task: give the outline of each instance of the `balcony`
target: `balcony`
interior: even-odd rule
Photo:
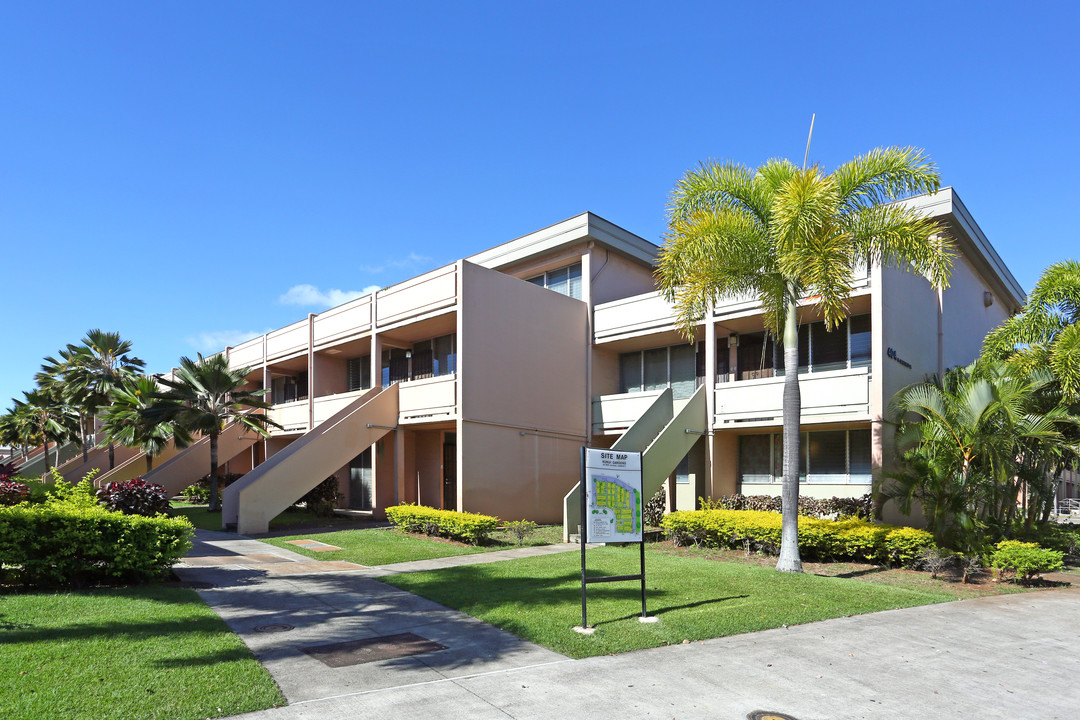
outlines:
[[[597,343],[615,339],[674,329],[675,325],[675,309],[657,291],[647,293],[597,305],[594,309],[594,338]],[[715,307],[713,315],[717,318],[754,313],[760,311],[760,302],[748,295],[726,300]],[[856,272],[852,282],[853,295],[869,287],[869,271],[864,268]]]
[[[662,391],[652,391],[616,394],[596,397],[593,400],[593,426],[592,431],[594,435],[620,433],[634,423],[650,406]]]
[[[287,403],[275,404],[268,413],[269,418],[281,425],[281,429],[271,428],[271,435],[281,435],[307,431],[309,420],[309,405],[307,399]]]
[[[866,419],[870,412],[870,371],[865,367],[804,374],[799,375],[802,404],[802,421],[837,421]],[[715,411],[714,426],[731,425],[750,426],[779,424],[782,420],[782,401],[784,376],[715,384]]]
[[[456,373],[401,383],[399,389],[399,423],[403,424],[425,422],[450,419],[456,417],[458,392]]]

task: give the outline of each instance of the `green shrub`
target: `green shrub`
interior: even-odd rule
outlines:
[[[204,504],[209,502],[209,488],[196,484],[192,484],[182,490],[179,494],[186,502],[194,504]]]
[[[1020,581],[1028,581],[1041,573],[1059,570],[1063,567],[1063,552],[1041,548],[1037,543],[1028,543],[1012,540],[1004,540],[995,545],[996,549],[991,556],[991,565],[1004,577],[1011,573],[1015,574]]]
[[[1056,524],[1049,524],[1040,532],[1038,540],[1041,546],[1060,551],[1066,555],[1080,555],[1080,532],[1069,527]]]
[[[492,516],[438,509],[422,506],[407,504],[387,508],[386,513],[389,520],[395,525],[406,531],[463,540],[471,544],[482,544],[497,527],[498,518]]]
[[[518,521],[510,521],[505,524],[506,530],[516,539],[518,546],[522,545],[525,539],[531,534],[536,531],[538,527],[537,523],[527,520],[520,520]]]
[[[877,563],[910,564],[928,547],[933,545],[930,534],[924,531],[873,523],[855,518],[829,520],[799,516],[800,554],[807,559],[855,560]],[[782,518],[775,512],[749,510],[745,511],[712,509],[708,510],[673,512],[664,517],[662,525],[676,545],[691,545],[732,548],[750,548],[773,554],[778,554],[781,541]]]
[[[95,504],[86,505],[81,492],[68,499],[54,500],[38,505],[22,505],[0,508],[0,566],[7,570],[12,580],[30,586],[83,586],[100,582],[144,581],[162,575],[188,551],[193,528],[185,518],[145,517],[110,511]]]
[[[815,498],[807,496],[800,496],[798,502],[800,515],[819,518],[832,517],[841,519],[854,516],[869,521],[873,516],[872,495],[866,494],[859,497],[847,497]],[[723,509],[728,510],[748,510],[780,513],[782,509],[782,498],[778,496],[733,494],[716,498],[699,498],[699,508],[705,510]]]
[[[317,516],[324,517],[332,516],[339,503],[340,495],[338,488],[338,480],[336,476],[330,476],[302,497],[298,502],[306,504],[307,510]]]

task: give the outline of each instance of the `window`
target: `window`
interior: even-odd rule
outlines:
[[[396,382],[448,375],[456,372],[456,333],[414,343],[411,350],[392,348],[382,351],[382,385],[386,387]]]
[[[675,472],[675,480],[677,484],[690,484],[690,463],[689,452],[679,463]]]
[[[832,330],[826,330],[824,322],[803,323],[799,328],[799,372],[817,372],[869,366],[871,362],[871,322],[869,313],[850,317]],[[740,335],[737,356],[738,367],[737,378],[743,380],[779,376],[784,374],[784,347],[765,332]],[[718,373],[725,372],[718,361]],[[723,353],[718,351],[718,358],[723,357]]]
[[[271,404],[279,404],[308,399],[308,371],[301,371],[295,376],[279,376],[271,379]]]
[[[871,431],[865,430],[832,430],[805,432],[801,434],[800,457],[800,482],[836,484],[869,484],[871,480]],[[781,483],[783,474],[783,439],[780,433],[739,436],[739,483]]]
[[[347,360],[347,391],[352,391],[364,389],[369,389],[371,386],[371,377],[370,354]]]
[[[699,374],[699,367],[703,367],[697,357],[704,354],[704,343],[699,343],[695,345],[685,344],[619,354],[620,393],[662,390],[671,386],[675,400],[689,398],[703,379]]]
[[[553,270],[526,280],[527,282],[546,288],[575,299],[582,299],[581,262],[570,266]]]

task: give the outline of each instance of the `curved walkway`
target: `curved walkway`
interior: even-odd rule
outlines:
[[[215,583],[200,594],[252,648],[281,686],[291,705],[241,716],[247,720],[341,719],[361,717],[561,720],[565,718],[744,718],[755,709],[783,713],[801,720],[852,718],[1074,718],[1080,714],[1075,678],[1080,674],[1080,589],[1055,590],[984,598],[891,611],[617,655],[571,660],[452,610],[371,579],[386,569],[342,568],[321,573],[302,570],[309,558],[232,535],[202,533],[190,561],[225,555],[230,564],[176,569],[184,579]],[[382,657],[394,649],[371,648],[370,638],[409,635],[445,647],[405,657]],[[368,644],[309,654],[300,648],[366,638]],[[293,624],[295,631],[256,633],[256,625]],[[328,663],[358,660],[372,661],[330,667]]]

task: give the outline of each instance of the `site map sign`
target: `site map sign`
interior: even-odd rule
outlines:
[[[585,462],[586,516],[583,520],[587,542],[642,542],[643,517],[641,453],[587,448]]]

